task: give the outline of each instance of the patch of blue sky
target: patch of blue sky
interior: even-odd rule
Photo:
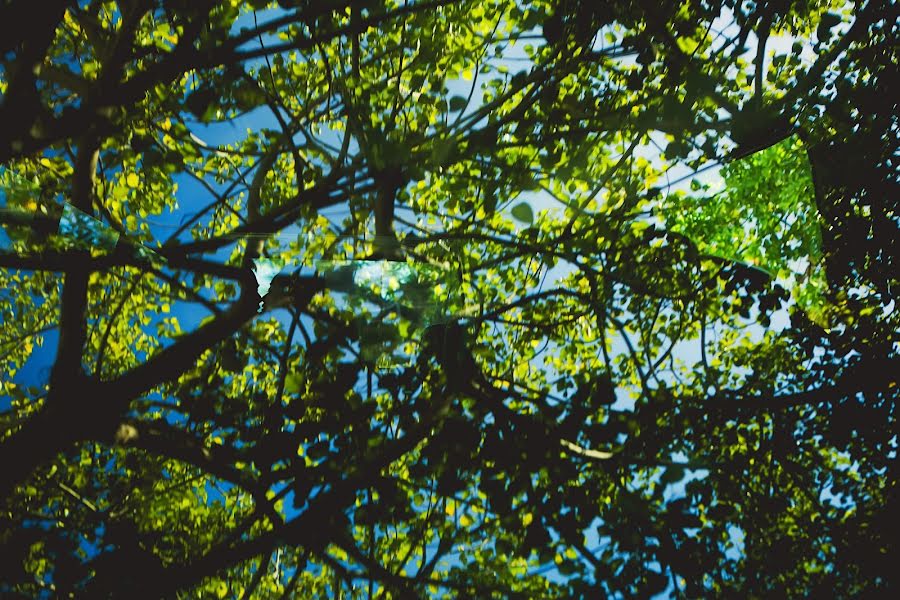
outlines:
[[[13,248],[13,244],[5,229],[2,227],[0,227],[0,250],[9,250]]]
[[[229,500],[229,492],[236,487],[228,482],[207,478],[204,484],[204,488],[207,498],[207,502],[214,504],[220,504],[227,507]]]
[[[100,248],[107,250],[114,250],[119,240],[119,233],[111,227],[104,224],[100,221],[66,203],[63,208],[59,224],[59,235],[81,246],[93,249]]]
[[[42,339],[40,345],[31,354],[13,379],[17,384],[39,388],[48,384],[51,370],[55,362],[59,336],[58,329],[54,327],[43,331],[40,335]]]
[[[232,25],[230,33],[231,36],[236,36],[258,27],[266,28],[266,24],[274,22],[278,19],[287,15],[292,12],[280,7],[274,7],[250,11],[239,16]],[[268,32],[262,35],[262,42],[267,45],[273,45],[285,41],[278,37],[277,33]],[[253,37],[244,45],[239,48],[243,50],[254,49],[259,48],[259,37]]]
[[[744,558],[745,552],[745,543],[746,533],[742,528],[736,525],[729,525],[727,528],[728,539],[724,542],[725,550],[725,555],[728,560],[738,561]]]

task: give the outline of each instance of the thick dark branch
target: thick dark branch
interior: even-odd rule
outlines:
[[[49,252],[38,254],[0,253],[0,268],[34,271],[65,272],[82,269],[87,266],[92,270],[102,270],[108,267],[124,264],[124,261],[117,260],[111,255],[93,258],[80,251],[65,251],[61,252]]]
[[[765,60],[765,52],[773,18],[773,12],[771,9],[766,12],[759,30],[757,33],[757,52],[755,60],[754,86],[755,100],[760,107],[762,102]]]
[[[258,164],[248,191],[247,220],[251,223],[258,222],[261,213],[262,195],[262,188],[266,177],[271,171],[275,165],[280,152],[280,143],[268,150]],[[247,244],[242,261],[242,267],[246,269],[253,269],[253,260],[260,256],[265,244],[265,238],[261,236],[254,237],[252,236],[247,239]]]
[[[21,1],[3,7],[0,11],[0,40],[1,56],[12,50],[17,52],[16,58],[7,72],[8,86],[0,105],[0,163],[5,162],[5,157],[19,152],[23,149],[21,137],[30,135],[29,131],[34,129],[36,120],[40,118],[36,78],[45,54],[53,39],[57,25],[62,20],[68,3],[64,0],[53,0],[48,2],[36,3]]]
[[[100,256],[92,257],[79,250],[50,251],[33,254],[23,254],[11,252],[0,252],[0,268],[15,269],[32,271],[66,272],[83,269],[95,272],[104,271],[116,266],[129,266],[148,271],[155,271],[156,267],[148,263],[140,256],[130,251],[127,246],[120,245],[114,252]],[[163,265],[177,271],[187,271],[234,281],[253,281],[253,275],[249,270],[238,267],[190,257],[173,256]]]
[[[237,227],[223,236],[194,241],[161,249],[160,253],[172,262],[178,257],[183,257],[188,255],[215,251],[234,243],[234,240],[251,234],[258,235],[272,234],[291,224],[301,213],[305,207],[319,209],[341,203],[347,200],[347,194],[332,195],[340,189],[335,189],[326,180],[325,184],[301,191],[297,196],[255,220]],[[358,194],[367,190],[357,189]]]
[[[229,447],[214,445],[205,445],[193,435],[162,420],[149,422],[130,420],[121,424],[115,432],[114,441],[119,445],[135,447],[157,455],[163,456],[191,464],[220,479],[237,485],[252,493],[256,491],[257,483],[255,479],[233,466],[237,463],[249,460],[237,451]]]
[[[733,400],[719,402],[715,407],[716,411],[743,413],[748,410],[753,412],[790,409],[794,407],[836,402],[860,394],[882,392],[895,385],[900,377],[900,360],[883,360],[877,367],[866,363],[851,369],[840,378],[834,385],[826,386],[794,393],[774,396],[768,398],[756,396],[744,397],[740,399],[740,391],[726,392]]]
[[[85,313],[87,306],[87,292],[89,272],[83,267],[74,269],[66,273],[61,300],[60,333],[56,362],[51,373],[51,389],[48,398],[48,405],[57,401],[58,391],[71,387],[82,375],[81,364],[86,335]],[[72,204],[81,211],[90,214],[93,199],[99,153],[100,139],[95,136],[87,136],[82,141],[76,157],[72,188]]]
[[[91,393],[82,369],[82,360],[86,334],[85,316],[88,299],[87,295],[89,272],[87,268],[87,252],[79,252],[75,256],[73,267],[66,275],[62,294],[57,358],[50,375],[50,388],[45,406],[38,415],[25,424],[24,428],[0,445],[0,464],[8,465],[0,479],[0,498],[5,498],[15,484],[28,475],[40,464],[82,437],[77,424],[69,422],[85,407],[78,405],[78,393]],[[89,213],[93,198],[100,139],[95,136],[86,136],[78,150],[72,184],[72,204]],[[88,420],[95,416],[88,414]]]
[[[62,450],[71,446],[80,438],[79,431],[68,423],[69,419],[61,410],[51,410],[51,407],[45,407],[36,415],[27,421],[22,428],[0,444],[0,464],[4,465],[0,473],[0,500],[6,500],[16,485],[27,478],[41,465],[52,459]],[[80,385],[77,393],[83,398],[92,398],[94,390],[88,385]],[[73,401],[68,403],[68,408],[73,408],[75,398],[66,398]]]
[[[165,382],[176,378],[196,361],[203,352],[231,336],[255,315],[258,300],[246,295],[240,298],[227,310],[210,322],[178,340],[172,345],[163,349],[145,362],[115,380],[101,384],[104,396],[115,399],[123,410],[129,400]]]

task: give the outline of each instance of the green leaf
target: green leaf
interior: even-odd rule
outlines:
[[[449,100],[449,110],[452,112],[456,112],[461,111],[465,109],[468,103],[467,99],[461,96],[452,96]]]
[[[219,96],[214,88],[207,86],[203,86],[192,92],[187,98],[185,104],[188,110],[199,120],[206,120],[209,114],[209,110],[215,103]]]
[[[533,209],[527,202],[523,202],[518,204],[511,209],[511,215],[517,220],[523,223],[530,225],[533,223],[534,219]]]
[[[666,484],[673,484],[682,480],[685,474],[685,468],[681,466],[671,465],[666,468],[660,479],[661,483]]]
[[[299,394],[303,385],[304,381],[302,377],[295,373],[291,373],[286,376],[284,390],[288,394]]]
[[[448,164],[452,158],[456,148],[454,141],[450,139],[437,139],[432,146],[432,153],[431,157],[434,164],[438,166],[443,166]]]
[[[225,598],[228,593],[228,588],[227,584],[223,581],[219,581],[216,587],[216,596],[219,598]]]
[[[483,207],[485,212],[489,217],[495,213],[497,205],[497,189],[495,185],[487,185],[483,192]]]

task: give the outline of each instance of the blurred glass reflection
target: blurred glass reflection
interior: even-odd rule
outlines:
[[[105,250],[114,250],[119,240],[119,234],[115,230],[81,211],[68,204],[65,204],[59,224],[58,234],[67,242],[79,248],[88,249],[101,248]]]
[[[413,361],[423,333],[429,326],[447,322],[450,318],[451,295],[459,288],[458,277],[454,272],[439,265],[383,260],[347,260],[343,261],[319,261],[316,266],[332,293],[339,296],[338,308],[351,310],[354,315],[353,321],[359,334],[360,352],[364,360],[380,368],[390,368],[409,365]]]

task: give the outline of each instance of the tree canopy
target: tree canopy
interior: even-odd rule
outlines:
[[[0,594],[11,597],[356,598],[784,597],[857,597],[896,592],[897,420],[897,270],[897,12],[889,0],[687,0],[678,2],[558,0],[278,0],[5,0],[0,6],[0,543]]]

